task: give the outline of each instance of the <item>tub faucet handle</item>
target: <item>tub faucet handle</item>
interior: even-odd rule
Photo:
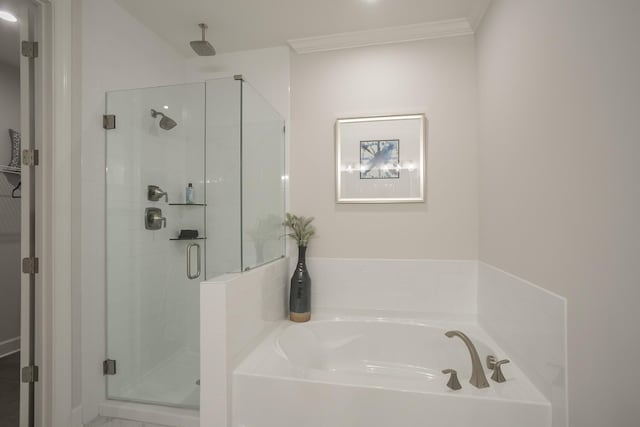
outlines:
[[[506,380],[502,372],[501,365],[511,362],[507,359],[499,360],[499,362],[495,356],[489,355],[491,356],[487,356],[487,367],[493,370],[493,374],[490,378],[499,383],[505,382]]]
[[[453,369],[446,369],[441,372],[446,375],[451,373],[451,375],[447,384],[448,387],[453,390],[457,390],[461,389],[461,385],[459,382],[457,375],[457,371]]]

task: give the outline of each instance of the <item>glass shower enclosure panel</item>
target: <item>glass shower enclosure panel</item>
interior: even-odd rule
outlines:
[[[286,174],[285,169],[285,119],[248,83],[242,80],[242,165],[241,169],[242,185],[242,262],[243,270],[250,269],[282,257],[285,252],[285,230],[282,223],[284,219]]]
[[[206,276],[205,175],[205,96],[204,83],[110,92],[106,95],[106,125],[115,124],[115,128],[106,130],[106,177],[107,359],[105,366],[107,377],[107,398],[192,408],[199,407],[199,284]]]
[[[241,253],[241,179],[240,175],[241,165],[241,81],[229,77],[206,81],[206,139],[207,183],[206,188],[208,204],[206,218],[209,237],[207,241],[207,278],[218,276],[222,274],[241,271],[242,266]]]
[[[249,84],[240,76],[206,81],[206,93],[207,201],[207,227],[210,238],[207,242],[207,279],[226,273],[247,270],[282,257],[285,252],[285,244],[283,223],[285,201],[284,197],[286,180],[285,167],[284,120],[272,106]]]

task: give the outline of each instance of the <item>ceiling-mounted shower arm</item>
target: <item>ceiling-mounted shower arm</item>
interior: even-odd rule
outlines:
[[[206,30],[208,29],[208,25],[204,23],[201,23],[197,25],[201,28],[202,36],[202,41],[206,41]]]

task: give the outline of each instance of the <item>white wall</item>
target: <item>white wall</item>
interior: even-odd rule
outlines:
[[[292,56],[291,65],[292,132],[290,154],[290,196],[292,213],[316,217],[317,235],[309,249],[309,255],[319,257],[468,259],[477,258],[477,160],[474,37],[461,37]],[[427,144],[426,204],[348,205],[335,203],[334,123],[337,118],[356,117],[405,113],[425,113],[428,121]]]
[[[0,356],[5,353],[19,348],[20,319],[20,199],[11,199],[11,191],[19,180],[19,176],[0,174],[0,346]],[[8,129],[20,130],[20,77],[18,68],[0,62],[0,119],[0,165],[8,165],[11,159],[11,146]]]
[[[640,296],[638,255],[640,251],[640,180],[638,130],[640,87],[640,52],[636,43],[640,40],[640,3],[630,0],[603,1],[494,0],[478,33],[477,48],[481,133],[480,156],[480,259],[568,298],[569,422],[572,427],[604,426],[631,427],[640,424],[637,390],[640,382],[640,341],[636,330],[640,317],[637,306]]]
[[[112,0],[84,0],[82,6],[82,132],[82,175],[81,272],[80,282],[74,292],[81,292],[82,319],[81,346],[82,370],[82,391],[74,389],[74,405],[78,404],[82,395],[84,423],[98,415],[97,403],[104,398],[104,378],[101,371],[101,362],[105,356],[105,227],[105,168],[105,146],[102,121],[105,105],[105,92],[110,90],[136,88],[179,83],[184,81],[184,63],[176,52],[124,11]]]

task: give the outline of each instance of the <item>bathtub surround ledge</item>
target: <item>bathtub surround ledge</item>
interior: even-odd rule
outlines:
[[[440,313],[473,315],[477,313],[476,304],[477,261],[469,260],[375,259],[335,258],[309,257],[307,261],[309,273],[313,278],[313,284],[311,292],[311,311],[331,309],[347,309],[401,311],[425,313]],[[296,267],[292,264],[290,272]]]
[[[228,274],[203,282],[200,290],[201,342],[201,398],[200,415],[203,426],[218,426],[223,427],[231,425],[230,407],[231,403],[231,375],[240,361],[270,332],[286,319],[289,275],[289,258],[283,258],[244,273]]]
[[[567,337],[566,330],[567,300],[538,286],[480,261],[478,268],[478,317],[480,325],[487,331],[520,366],[530,380],[553,406],[553,427],[568,427],[567,353],[566,348]]]

